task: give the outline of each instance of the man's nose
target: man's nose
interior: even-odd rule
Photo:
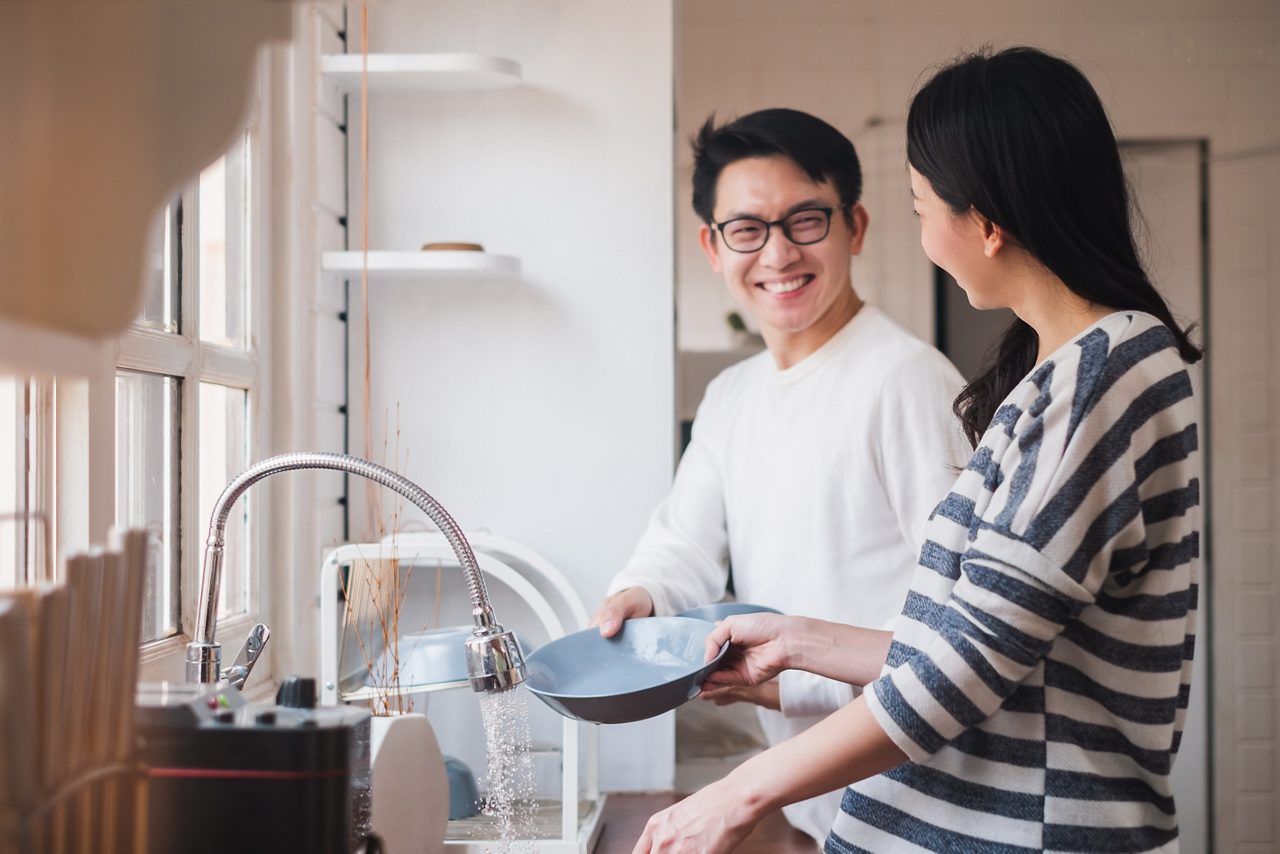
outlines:
[[[800,256],[799,248],[788,238],[780,226],[773,226],[770,230],[765,244],[760,251],[760,260],[769,267],[777,269],[783,268],[795,262]]]

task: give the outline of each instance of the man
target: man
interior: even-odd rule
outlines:
[[[731,565],[738,601],[771,606],[787,613],[882,628],[900,612],[929,514],[969,455],[950,405],[964,382],[946,358],[860,299],[852,283],[850,260],[862,250],[869,218],[860,202],[861,170],[852,142],[824,121],[799,111],[771,108],[718,127],[709,119],[694,140],[693,207],[703,221],[698,237],[707,258],[760,330],[768,350],[724,371],[708,387],[670,494],[656,510],[631,560],[612,582],[591,623],[611,637],[627,618],[670,614],[722,598]],[[754,702],[770,745],[796,734],[854,698],[852,686],[791,670],[758,689],[720,689],[713,700]],[[822,842],[839,808],[839,791],[785,808],[790,823]]]

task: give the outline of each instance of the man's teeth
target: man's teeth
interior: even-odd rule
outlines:
[[[799,277],[778,282],[761,282],[760,284],[766,291],[776,294],[788,293],[799,289],[809,282],[810,278],[808,275]]]

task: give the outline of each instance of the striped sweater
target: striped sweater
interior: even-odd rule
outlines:
[[[930,518],[916,573],[881,677],[864,692],[872,715],[911,761],[847,789],[825,851],[1176,851],[1177,826],[1169,776],[1188,701],[1197,594],[1199,503],[1197,412],[1190,381],[1171,334],[1155,317],[1122,311],[1103,318],[1036,367],[1006,398],[955,485]]]

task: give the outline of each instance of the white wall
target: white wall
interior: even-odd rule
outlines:
[[[769,106],[794,106],[823,116],[854,139],[863,160],[871,228],[864,254],[854,265],[855,287],[925,338],[932,336],[932,273],[919,245],[905,182],[904,121],[908,98],[929,67],[985,43],[1027,43],[1059,52],[1076,62],[1096,85],[1122,138],[1208,138],[1210,219],[1209,382],[1211,491],[1205,495],[1214,638],[1199,647],[1213,662],[1213,847],[1218,851],[1269,852],[1280,846],[1280,691],[1280,492],[1276,473],[1280,447],[1280,269],[1280,89],[1280,4],[1272,0],[1151,0],[1050,2],[890,0],[814,0],[798,5],[760,0],[681,0],[677,8],[677,234],[680,349],[717,349],[729,346],[721,317],[731,307],[721,280],[708,272],[694,241],[697,223],[688,209],[688,154],[683,142],[713,108],[725,117]]]
[[[542,552],[570,578],[591,610],[632,549],[652,509],[670,484],[673,458],[672,179],[672,14],[669,0],[619,4],[574,0],[449,2],[371,4],[370,49],[375,52],[470,51],[513,58],[523,66],[525,85],[512,90],[475,94],[378,94],[371,100],[370,243],[374,249],[413,249],[432,241],[475,241],[493,252],[521,257],[525,271],[517,281],[375,282],[370,298],[375,453],[436,496],[467,529],[484,526]],[[602,731],[604,788],[640,790],[671,787],[673,726],[670,717]],[[352,248],[359,248],[359,134],[352,135]],[[353,402],[360,401],[359,311],[353,321]],[[353,538],[364,527],[363,490],[353,485]],[[519,631],[523,617],[503,612],[494,598],[499,621]],[[358,412],[353,412],[353,451],[361,448]],[[351,128],[357,131],[358,101],[351,99]],[[358,8],[350,44],[359,50]]]

